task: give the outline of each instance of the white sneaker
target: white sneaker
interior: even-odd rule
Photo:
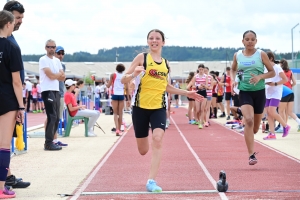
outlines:
[[[88,137],[96,137],[97,136],[94,132],[90,131],[88,133]]]

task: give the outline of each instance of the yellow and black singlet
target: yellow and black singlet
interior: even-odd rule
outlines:
[[[146,109],[152,109],[167,108],[167,98],[166,89],[168,82],[169,68],[166,61],[163,57],[161,63],[157,63],[153,60],[152,56],[148,53],[144,53],[144,67],[146,71],[135,78],[135,85],[136,85],[134,94],[132,100],[132,106],[135,106]]]

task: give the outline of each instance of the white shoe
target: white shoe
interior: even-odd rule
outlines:
[[[97,136],[93,131],[89,131],[91,132],[88,132],[88,137],[96,137]]]

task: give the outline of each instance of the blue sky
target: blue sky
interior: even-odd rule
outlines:
[[[49,1],[33,0],[19,0],[25,6],[25,15],[22,26],[14,34],[22,50],[22,54],[43,54],[45,41],[51,38],[64,47],[67,53],[71,53],[79,51],[86,51],[92,53],[97,53],[98,49],[125,46],[146,45],[146,35],[153,28],[161,29],[167,37],[166,45],[191,46],[214,47],[241,47],[242,36],[245,31],[251,29],[257,33],[258,42],[257,47],[270,49],[277,52],[291,52],[291,28],[300,22],[300,0],[275,1],[269,0],[232,0],[228,1],[220,0],[186,0],[182,1],[174,0],[87,0],[53,0]],[[294,29],[294,51],[300,51],[300,25]],[[7,0],[0,0],[0,4],[4,6]]]

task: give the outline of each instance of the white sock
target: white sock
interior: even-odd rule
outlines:
[[[296,118],[296,122],[297,122],[299,126],[300,124],[300,119],[298,118]]]
[[[53,143],[57,143],[58,141],[58,139],[54,139],[53,142]]]

